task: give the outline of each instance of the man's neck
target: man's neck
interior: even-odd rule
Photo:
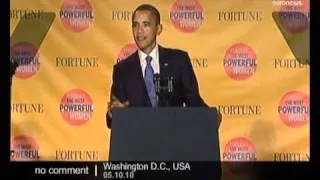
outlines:
[[[140,49],[141,51],[148,55],[149,55],[156,46],[157,43],[154,43],[152,47],[149,47],[145,49]]]

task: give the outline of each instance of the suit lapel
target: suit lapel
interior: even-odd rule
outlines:
[[[168,77],[169,69],[168,71],[169,63],[168,64],[169,57],[168,59],[166,52],[165,54],[165,49],[159,45],[159,58],[160,74],[161,76],[159,77]]]
[[[134,76],[134,77],[138,78],[133,81],[136,82],[137,82],[136,87],[139,93],[134,94],[137,96],[142,96],[140,97],[135,97],[142,100],[141,105],[147,106],[151,106],[151,103],[149,99],[146,86],[144,80],[142,70],[140,63],[139,54],[138,56],[138,51],[136,51],[134,57],[135,55],[134,63],[134,67],[132,67],[133,70],[137,69],[138,71],[138,76]]]

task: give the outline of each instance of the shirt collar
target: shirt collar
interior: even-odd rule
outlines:
[[[150,52],[149,56],[151,56],[153,60],[153,61],[157,59],[158,53],[158,48],[159,50],[158,45],[157,43],[151,52]],[[141,64],[147,63],[146,62],[146,60],[145,60],[148,55],[148,54],[145,53],[139,49],[138,48],[138,52],[140,59]]]

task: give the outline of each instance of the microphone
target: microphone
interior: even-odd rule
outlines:
[[[170,76],[168,78],[168,93],[172,93],[173,91],[173,78],[174,77]]]
[[[160,88],[160,75],[161,74],[157,73],[155,74],[154,75],[153,79],[155,86],[156,98],[156,102],[158,106],[160,105],[159,100],[161,86]]]
[[[154,74],[153,82],[154,80],[156,94],[159,94],[160,92],[161,87],[160,86],[160,75],[161,74],[158,73]]]

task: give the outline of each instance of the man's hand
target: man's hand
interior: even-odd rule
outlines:
[[[117,97],[113,95],[112,94],[111,102],[108,103],[108,114],[111,118],[112,116],[112,114],[111,113],[114,108],[121,108],[128,107],[129,105],[129,101],[127,101],[123,103],[121,103]]]

